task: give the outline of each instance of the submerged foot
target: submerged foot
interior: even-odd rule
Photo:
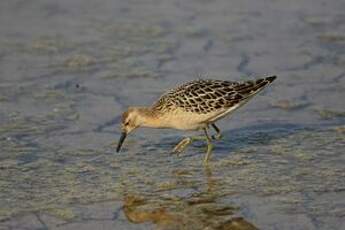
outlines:
[[[211,136],[212,139],[215,140],[219,140],[223,137],[222,134],[218,133],[216,134]]]
[[[173,154],[177,154],[178,155],[184,151],[187,147],[188,145],[192,143],[192,138],[190,137],[186,137],[177,144],[172,151]]]

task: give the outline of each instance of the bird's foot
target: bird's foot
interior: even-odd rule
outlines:
[[[222,138],[222,134],[218,133],[216,134],[211,136],[212,139],[215,140],[220,140]]]
[[[191,137],[187,137],[183,139],[174,147],[174,149],[172,151],[173,154],[177,154],[178,155],[184,151],[189,144],[193,141]]]

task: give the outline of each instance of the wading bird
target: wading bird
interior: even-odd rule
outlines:
[[[122,116],[122,133],[117,148],[118,153],[127,135],[138,127],[163,128],[170,128],[182,130],[203,130],[205,136],[190,137],[186,137],[179,142],[172,151],[178,154],[185,150],[186,147],[195,140],[205,140],[207,143],[207,151],[203,162],[207,164],[213,148],[212,139],[221,139],[220,129],[216,126],[215,122],[236,110],[247,102],[264,88],[275,80],[277,76],[272,76],[253,81],[237,82],[218,80],[196,80],[186,83],[163,94],[152,106],[146,107],[130,107]],[[216,135],[210,137],[208,131],[211,126],[216,131]]]

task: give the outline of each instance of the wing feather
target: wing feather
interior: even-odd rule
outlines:
[[[157,102],[153,106],[154,109],[164,111],[179,108],[187,112],[192,112],[200,114],[205,114],[217,111],[226,111],[231,107],[237,107],[244,102],[263,89],[267,85],[273,81],[276,78],[273,76],[253,81],[237,82],[217,80],[196,80],[181,85],[176,88],[169,91],[161,96]]]

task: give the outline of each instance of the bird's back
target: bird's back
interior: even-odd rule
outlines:
[[[232,108],[237,107],[247,101],[253,96],[263,89],[265,86],[274,81],[274,79],[277,77],[274,76],[270,77],[264,78],[253,81],[237,82],[218,80],[195,80],[181,85],[173,89],[162,95],[158,101],[153,105],[153,109],[159,111],[166,112],[178,109],[183,111],[201,115],[208,114],[213,114],[216,112],[222,113]]]

